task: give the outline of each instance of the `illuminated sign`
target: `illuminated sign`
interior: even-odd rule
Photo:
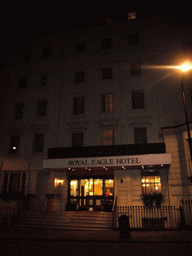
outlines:
[[[81,158],[59,159],[44,159],[43,164],[43,168],[73,168],[92,167],[108,167],[129,166],[134,166],[155,165],[164,165],[171,164],[171,155],[169,154],[151,154],[149,155],[125,156],[104,157],[86,158]]]

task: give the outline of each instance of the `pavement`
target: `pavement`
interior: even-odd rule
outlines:
[[[130,231],[130,238],[120,238],[120,234],[119,231],[115,231],[111,229],[104,230],[90,231],[77,231],[50,229],[26,229],[28,228],[20,229],[16,229],[12,228],[8,231],[0,230],[0,240],[8,240],[6,239],[16,240],[47,241],[60,241],[83,242],[104,242],[115,243],[122,242],[139,243],[137,242],[144,243],[192,243],[192,230],[173,230],[151,231]]]

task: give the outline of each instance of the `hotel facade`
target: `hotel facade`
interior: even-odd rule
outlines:
[[[189,178],[192,174],[190,152],[181,92],[181,81],[184,85],[189,124],[192,116],[192,71],[182,73],[177,67],[191,58],[191,26],[179,25],[177,18],[157,10],[151,16],[138,18],[135,16],[123,22],[110,22],[97,26],[39,37],[22,42],[9,52],[6,68],[1,72],[1,107],[0,136],[1,140],[0,151],[1,168],[0,177],[0,190],[2,195],[8,193],[13,196],[21,192],[25,195],[34,195],[34,210],[46,211],[48,197],[54,194],[54,211],[61,211],[73,209],[92,210],[105,210],[106,203],[112,207],[114,200],[120,206],[143,206],[145,194],[161,195],[161,204],[179,206],[182,199],[192,199],[192,185]]]

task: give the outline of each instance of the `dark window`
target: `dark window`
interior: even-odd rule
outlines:
[[[86,42],[82,42],[84,43],[77,43],[76,46],[76,52],[79,54],[87,52],[86,51]]]
[[[41,78],[41,85],[42,87],[47,85],[47,75],[42,75]]]
[[[13,135],[15,136],[11,136],[10,146],[9,153],[9,154],[18,153],[20,140],[20,136],[18,135]]]
[[[74,147],[83,146],[83,133],[73,133],[72,136],[72,146]]]
[[[23,89],[27,88],[27,77],[21,77],[23,78],[19,78],[18,85],[18,89]]]
[[[139,65],[132,65],[131,68],[131,76],[140,76],[141,74],[141,66]]]
[[[75,74],[75,81],[76,83],[80,83],[85,82],[85,72],[83,71],[76,71]]]
[[[103,80],[110,79],[112,79],[112,68],[103,68],[102,71],[102,76]]]
[[[134,134],[135,144],[146,144],[148,142],[147,139],[147,132],[146,128],[141,128],[142,127],[138,128],[134,128]]]
[[[77,97],[79,98],[74,98],[74,114],[83,114],[84,112],[84,97]]]
[[[128,45],[138,45],[139,43],[139,39],[138,34],[130,34],[132,35],[128,35],[127,39]]]
[[[23,60],[26,61],[31,61],[32,51],[31,49],[25,49],[23,52]]]
[[[34,144],[33,151],[34,153],[43,152],[44,150],[44,134],[40,134],[42,133],[38,134],[35,134],[34,139]]]
[[[15,194],[19,192],[24,192],[25,188],[25,185],[26,173],[10,173],[6,172],[4,175],[3,186],[3,192],[7,191],[13,194]]]
[[[52,46],[46,46],[43,50],[43,58],[48,58],[52,56]]]
[[[110,38],[104,38],[106,39],[102,39],[101,42],[101,49],[104,50],[111,49],[112,47],[112,39]]]
[[[22,101],[21,103],[17,103],[15,106],[15,113],[14,118],[17,119],[22,119],[23,114],[24,104]]]
[[[102,111],[105,112],[109,112],[113,111],[113,94],[103,94],[102,97]]]
[[[144,93],[142,92],[132,92],[132,108],[134,109],[138,109],[145,108],[144,101]]]
[[[47,115],[47,100],[40,100],[42,101],[38,101],[38,105],[37,114],[38,117],[42,117]]]

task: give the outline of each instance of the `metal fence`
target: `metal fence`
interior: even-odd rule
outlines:
[[[192,226],[192,200],[183,200],[182,198],[181,205],[182,209],[182,213],[184,217],[185,225],[190,226]]]
[[[176,229],[180,227],[181,223],[181,218],[180,209],[175,207],[176,206],[165,206],[148,208],[144,206],[115,206],[113,210],[113,227],[115,228],[119,228],[119,218],[121,215],[125,215],[129,216],[129,222],[130,228],[135,229]]]

